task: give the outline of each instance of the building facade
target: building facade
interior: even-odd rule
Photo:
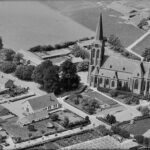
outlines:
[[[90,86],[99,88],[100,87],[111,89],[122,88],[120,89],[125,89],[134,93],[147,95],[145,94],[150,94],[150,63],[148,62],[141,61],[130,59],[127,58],[116,54],[110,55],[105,55],[105,48],[106,48],[105,44],[105,40],[103,36],[103,30],[102,15],[100,15],[100,17],[97,28],[95,40],[92,45],[90,56],[89,70],[88,75],[88,82]]]

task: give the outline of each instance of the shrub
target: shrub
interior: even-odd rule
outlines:
[[[112,115],[109,115],[109,113],[106,117],[107,121],[111,124],[117,123],[116,122],[116,117]]]
[[[129,138],[130,137],[130,133],[127,131],[118,127],[119,126],[112,126],[112,128],[111,128],[115,135],[116,134],[117,134],[125,138]]]
[[[1,66],[1,71],[5,73],[11,73],[15,71],[16,69],[16,65],[11,62],[3,62]]]
[[[30,125],[32,124],[28,125],[28,130],[33,132],[37,131],[34,126],[35,125]]]
[[[112,97],[117,97],[118,96],[118,92],[115,90],[110,90],[109,93],[111,96]]]
[[[52,121],[57,121],[59,118],[58,114],[52,114],[51,117]]]

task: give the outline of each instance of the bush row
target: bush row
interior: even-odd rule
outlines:
[[[49,45],[42,45],[44,46],[40,45],[36,46],[29,49],[29,51],[34,52],[35,52],[50,51],[58,49],[67,48],[70,46],[74,45],[75,44],[79,41],[79,42],[89,40],[93,37],[90,38],[88,37],[84,37],[86,38],[82,38],[77,41],[70,41],[57,44],[53,45],[55,46]]]

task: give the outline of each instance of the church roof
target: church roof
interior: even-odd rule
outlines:
[[[146,78],[150,79],[150,63],[146,62],[142,62],[137,60],[130,59],[120,56],[115,55],[117,56],[112,55],[114,56],[105,57],[105,59],[98,73],[97,69],[96,67],[92,73],[93,74],[98,74],[102,76],[106,76],[112,78],[116,77],[116,73],[114,72],[117,72],[118,78],[126,80],[132,77],[133,78]]]
[[[102,41],[103,39],[103,27],[102,18],[102,14],[100,14],[100,15],[97,28],[96,31],[96,35],[95,39],[98,41]]]

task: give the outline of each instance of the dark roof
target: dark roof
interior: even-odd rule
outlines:
[[[51,106],[59,103],[57,99],[53,93],[52,93],[50,94],[49,94],[42,96],[31,99],[28,100],[28,101],[30,104],[33,110],[37,110],[48,107],[49,106]]]

